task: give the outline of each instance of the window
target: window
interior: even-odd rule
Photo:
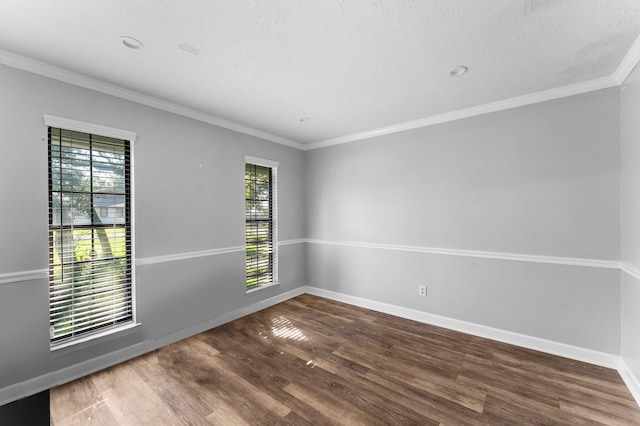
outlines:
[[[131,141],[49,126],[49,299],[51,348],[60,347],[93,337],[100,333],[132,324],[134,319],[132,276],[131,157]],[[122,216],[112,213],[112,209],[122,209]]]
[[[246,261],[246,291],[277,283],[277,223],[276,180],[278,163],[246,156],[245,161],[245,217],[246,225],[245,229]]]

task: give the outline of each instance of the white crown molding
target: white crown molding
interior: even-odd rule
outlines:
[[[324,140],[305,145],[303,150],[310,150],[372,138],[380,136],[434,125],[457,120],[486,114],[533,104],[608,88],[620,85],[613,76],[609,76],[571,85],[556,88],[512,98],[441,114],[371,130]]]
[[[316,244],[340,246],[410,252],[480,258],[538,263],[610,269],[620,269],[621,264],[617,261],[562,257],[554,256],[547,256],[524,254],[454,249],[413,246],[386,244],[378,244],[358,242],[331,241],[312,239],[306,239],[308,243]]]
[[[48,269],[41,269],[39,270],[34,270],[0,274],[0,285],[36,280],[42,279],[46,279],[48,276]]]
[[[15,68],[96,91],[158,109],[238,132],[298,149],[303,149],[304,145],[295,141],[208,114],[132,90],[123,88],[109,83],[29,58],[0,49],[0,63]]]
[[[0,49],[0,63],[9,66],[89,89],[190,118],[220,127],[305,151],[366,139],[486,114],[612,87],[621,85],[640,58],[640,36],[613,75],[521,96],[414,120],[380,128],[337,137],[306,144],[227,120],[132,90],[124,88]]]
[[[307,293],[388,314],[469,334],[543,352],[610,368],[618,369],[620,363],[620,357],[616,355],[539,338],[468,322],[425,312],[335,292],[307,285],[306,289]]]
[[[81,121],[44,114],[44,124],[47,126],[55,127],[69,130],[94,134],[118,139],[122,139],[134,142],[137,136],[136,132],[129,131],[96,124],[89,123]]]
[[[640,35],[632,45],[621,63],[618,67],[613,75],[618,84],[618,85],[622,85],[629,75],[633,70],[640,60]]]

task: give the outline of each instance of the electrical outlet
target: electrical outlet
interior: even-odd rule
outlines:
[[[426,297],[427,295],[427,287],[423,285],[420,285],[419,288],[419,295],[422,296]]]

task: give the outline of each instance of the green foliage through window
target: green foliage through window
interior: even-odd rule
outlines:
[[[131,322],[133,318],[132,279],[130,174],[130,141],[49,127],[49,282],[50,336],[52,345],[59,344],[109,328]]]
[[[246,163],[245,168],[245,189],[246,275],[246,284],[247,290],[274,283],[274,245],[273,241],[274,231],[273,208],[273,169],[268,167]]]

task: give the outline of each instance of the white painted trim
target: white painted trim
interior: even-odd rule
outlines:
[[[156,256],[141,258],[137,258],[135,262],[135,266],[143,266],[174,261],[193,259],[203,257],[220,255],[232,253],[244,252],[245,246],[237,246],[231,247],[190,252]],[[40,270],[23,271],[8,273],[4,273],[0,274],[0,285],[8,284],[41,279],[46,279],[48,276],[48,269],[42,269]],[[306,243],[307,239],[292,239],[294,240],[279,241],[278,246],[286,246]]]
[[[388,314],[465,333],[543,352],[614,369],[618,369],[620,357],[617,355],[574,346],[504,330],[481,325],[407,308],[352,296],[322,289],[311,286],[306,286],[307,293]]]
[[[621,267],[622,272],[626,273],[637,280],[640,280],[640,271],[637,270],[630,266],[623,263]]]
[[[307,240],[305,239],[295,239],[291,240],[281,241],[278,242],[278,246],[286,246],[290,245],[303,244],[307,242]]]
[[[292,140],[208,114],[132,90],[123,88],[109,83],[32,59],[0,49],[0,63],[15,68],[54,79],[99,92],[186,117],[251,136],[299,149],[303,149],[303,144]]]
[[[280,282],[272,282],[272,283],[253,288],[245,291],[245,295],[271,288],[276,288],[280,286]]]
[[[118,139],[128,140],[134,142],[137,136],[136,132],[114,128],[106,126],[65,118],[44,114],[44,121],[45,125],[74,131],[83,132]]]
[[[277,242],[280,247],[305,243],[398,251],[481,258],[501,260],[553,264],[611,269],[620,269],[640,280],[640,273],[627,266],[615,261],[545,256],[522,254],[464,250],[400,245],[334,241],[301,238]],[[161,263],[234,253],[244,252],[245,246],[230,247],[147,257],[137,258],[135,262],[135,266],[143,266]],[[48,278],[48,269],[0,274],[0,285],[37,279]]]
[[[123,349],[96,357],[62,369],[47,373],[37,377],[0,389],[0,406],[39,392],[77,379],[144,354],[170,344],[224,324],[282,302],[305,293],[305,287],[301,286],[292,290],[232,311],[223,314],[208,321],[185,329],[177,330],[156,340],[141,342]]]
[[[424,118],[375,129],[329,139],[304,145],[304,150],[311,150],[375,137],[443,123],[505,110],[533,104],[608,88],[618,86],[616,78],[610,76],[538,92],[464,109],[453,111]]]
[[[640,44],[637,40],[614,75],[583,82],[482,105],[423,118],[390,126],[305,144],[243,125],[144,94],[41,62],[0,49],[0,63],[19,69],[117,97],[231,130],[305,151],[374,137],[447,122],[560,98],[611,87],[618,86],[628,75],[640,56]]]
[[[244,252],[245,248],[244,246],[237,246],[235,247],[231,247],[198,251],[173,254],[141,258],[136,259],[136,266],[144,266],[154,264],[176,261],[192,259],[203,257],[213,256],[232,253]]]
[[[112,84],[0,49],[0,63],[15,68],[61,81],[165,111],[262,139],[305,151],[374,137],[457,120],[574,95],[616,86],[619,86],[630,72],[640,56],[640,47],[637,39],[626,57],[613,75],[583,82],[464,109],[458,110],[379,128],[305,144],[231,121],[132,90],[123,88]]]
[[[48,269],[39,269],[41,270],[22,271],[18,272],[6,273],[0,274],[0,285],[9,284],[20,282],[44,279],[48,278]]]
[[[206,322],[168,334],[156,340],[143,342],[52,372],[0,389],[0,406],[19,399],[68,382],[101,370],[210,329],[306,293],[405,318],[507,343],[529,348],[618,370],[636,400],[640,401],[640,384],[619,356],[555,342],[475,324],[414,310],[325,290],[311,286],[302,286],[292,290],[238,309],[223,314]]]
[[[619,85],[622,85],[627,78],[633,70],[640,60],[640,35],[632,45],[621,63],[618,67],[613,75]]]
[[[386,244],[380,244],[357,242],[332,241],[312,239],[307,239],[307,243],[363,248],[411,252],[422,253],[469,257],[514,261],[587,267],[611,269],[619,269],[621,264],[617,261],[547,256],[512,253],[467,250],[440,248]]]
[[[122,336],[124,332],[130,332],[134,329],[142,325],[141,323],[137,323],[134,321],[117,327],[111,328],[92,334],[87,335],[81,338],[77,338],[63,343],[50,345],[50,352],[60,351],[66,353],[73,351],[83,350],[87,347]]]
[[[272,160],[261,158],[245,155],[245,163],[261,166],[272,168],[278,168],[279,166],[279,162]]]
[[[626,363],[622,357],[619,364],[618,371],[620,375],[636,402],[640,405],[640,378],[636,377]]]

